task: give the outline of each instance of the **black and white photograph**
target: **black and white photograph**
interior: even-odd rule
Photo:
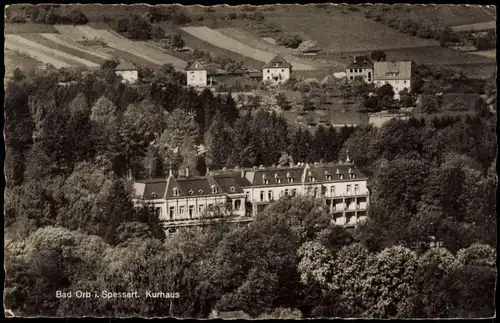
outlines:
[[[8,4],[4,10],[4,317],[233,319],[254,320],[281,319],[449,319],[496,318],[497,248],[497,118],[496,5],[351,4],[226,4]]]

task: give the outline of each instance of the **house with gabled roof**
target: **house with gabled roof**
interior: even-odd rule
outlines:
[[[346,76],[348,81],[353,81],[357,77],[362,77],[366,83],[373,83],[373,75],[374,65],[368,56],[354,56],[353,60],[346,68]]]
[[[122,77],[122,83],[126,83],[133,84],[137,83],[139,79],[137,67],[133,64],[129,62],[123,61],[115,68],[115,74]]]
[[[206,87],[208,82],[207,75],[208,71],[206,66],[199,60],[196,60],[187,67],[186,72],[186,78],[187,76],[186,82],[187,86],[200,87]]]
[[[278,54],[271,60],[265,64],[262,68],[262,74],[263,82],[268,82],[274,85],[281,84],[285,82],[290,78],[292,71],[292,65],[288,62],[280,55]]]
[[[390,84],[394,91],[394,98],[399,100],[400,96],[400,92],[406,89],[411,90],[412,65],[412,61],[383,61],[379,62],[374,62],[374,82],[377,87],[380,87],[386,84]]]

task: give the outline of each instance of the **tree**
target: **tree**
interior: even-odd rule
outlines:
[[[182,37],[181,34],[176,34],[173,38],[172,47],[173,45],[174,49],[178,50],[182,49],[185,45],[185,42]]]
[[[406,248],[399,246],[395,246],[385,249],[376,255],[372,265],[368,268],[367,281],[361,297],[368,306],[367,311],[363,314],[371,317],[386,318],[403,317],[411,317],[413,300],[415,295],[414,287],[414,277],[417,266],[417,258],[415,253]]]
[[[383,61],[385,61],[387,56],[386,52],[378,50],[371,52],[371,59],[378,62]]]
[[[432,94],[427,94],[421,96],[420,108],[422,112],[427,113],[429,114],[438,112],[440,109],[440,104],[439,100],[437,96]]]
[[[343,247],[338,253],[333,264],[331,280],[328,284],[330,288],[338,293],[340,297],[339,302],[340,306],[343,310],[343,317],[358,317],[367,310],[369,309],[362,296],[365,290],[365,283],[370,280],[369,271],[372,267],[376,257],[361,244],[355,243]]]
[[[123,183],[119,180],[114,180],[111,186],[106,202],[104,206],[103,215],[108,218],[107,225],[102,233],[108,243],[112,245],[116,244],[118,242],[117,238],[117,230],[120,224],[126,221],[130,221],[130,220],[134,213],[134,211],[130,196],[128,194],[125,190]]]
[[[156,178],[163,177],[167,174],[163,166],[163,162],[158,147],[155,145],[149,145],[145,156],[142,160],[142,168],[144,169],[144,173],[143,177],[148,178]]]
[[[205,139],[205,144],[209,151],[207,155],[208,164],[212,168],[221,168],[225,166],[231,154],[233,144],[231,135],[226,126],[219,115],[217,115],[213,123],[208,130]]]
[[[447,249],[441,248],[432,248],[419,258],[418,268],[415,274],[415,285],[417,292],[415,315],[416,317],[437,318],[441,318],[450,317],[450,311],[451,300],[449,297],[446,283],[447,277],[455,268],[455,257]]]
[[[331,281],[331,276],[333,275],[334,259],[329,250],[320,243],[316,241],[307,241],[298,250],[298,255],[300,259],[298,266],[298,270],[301,275],[301,282],[306,285],[311,284],[314,282],[318,282],[320,286],[324,289],[328,288]]]
[[[73,9],[69,11],[67,15],[68,18],[73,24],[78,25],[82,25],[87,23],[88,21],[87,17],[79,10],[77,9]]]

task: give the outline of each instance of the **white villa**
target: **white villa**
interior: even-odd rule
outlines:
[[[199,60],[195,60],[186,70],[186,74],[187,78],[186,82],[187,86],[198,87],[206,87],[207,85],[207,69]]]
[[[385,61],[381,62],[374,62],[374,82],[377,87],[383,86],[385,84],[390,84],[393,88],[395,94],[394,96],[395,100],[400,98],[400,92],[405,88],[409,90],[411,89],[411,78],[412,74],[411,67],[412,64],[411,61],[393,61],[391,62]]]
[[[290,78],[292,70],[292,65],[285,60],[284,58],[277,54],[272,60],[265,64],[262,68],[262,74],[263,82],[270,82],[274,85],[280,84],[286,82]]]

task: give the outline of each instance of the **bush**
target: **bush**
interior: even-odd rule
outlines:
[[[16,15],[17,16],[12,16],[9,20],[8,22],[11,23],[24,23],[26,22],[26,18],[22,16]]]
[[[280,38],[278,39],[278,43],[283,46],[296,49],[302,42],[303,41],[300,35],[293,33],[295,34],[282,34]]]
[[[225,20],[234,20],[238,18],[237,14],[234,12],[230,12],[232,13],[227,14],[225,18]]]
[[[163,28],[160,25],[156,24],[152,26],[151,33],[152,38],[156,39],[160,39],[165,37],[165,33]]]
[[[76,25],[84,24],[88,23],[88,19],[87,18],[80,10],[76,9],[71,9],[67,15],[67,16],[71,22],[72,23]]]
[[[247,17],[251,20],[258,21],[263,21],[264,19],[264,15],[260,12],[255,12],[251,14]]]
[[[254,12],[258,9],[257,8],[256,6],[252,6],[246,5],[248,6],[244,6],[242,9],[243,11],[250,12]]]

